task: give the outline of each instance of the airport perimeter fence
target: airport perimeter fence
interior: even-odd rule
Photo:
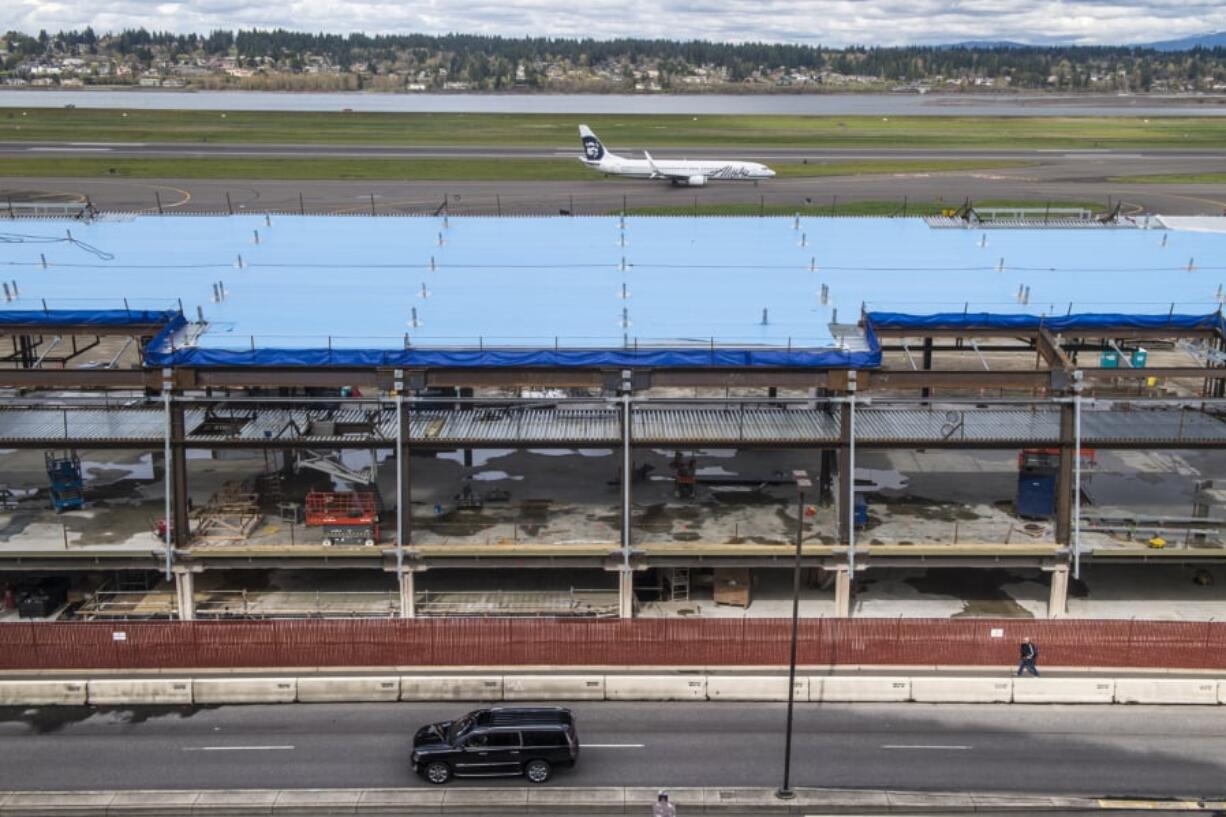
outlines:
[[[414,185],[366,193],[353,186],[340,190],[314,189],[307,195],[282,188],[263,190],[257,200],[213,186],[195,188],[191,196],[174,201],[144,187],[86,201],[69,201],[0,199],[0,219],[41,218],[82,220],[104,215],[223,215],[476,216],[536,217],[547,216],[708,216],[815,217],[905,217],[934,216],[957,211],[971,200],[965,195],[887,198],[831,195],[817,178],[812,192],[765,192],[748,188],[726,189],[717,194],[657,186],[636,194],[580,188],[578,192],[566,192],[550,183],[516,192],[507,187],[507,192],[419,193]],[[1095,213],[1111,211],[1112,201],[1105,202],[1092,210],[1080,205],[1070,207],[1066,202],[1037,199],[1024,208],[1017,205],[987,206],[976,211],[980,217],[999,221],[1022,217],[1050,222],[1054,226],[1085,226]]]
[[[558,619],[440,619],[432,620],[303,620],[159,623],[145,622],[103,623],[28,622],[0,624],[0,670],[108,669],[128,670],[229,668],[530,666],[537,667],[730,667],[783,666],[788,660],[790,625],[789,619],[723,619],[578,621]],[[1226,622],[1171,622],[1085,620],[911,619],[807,619],[800,623],[799,662],[804,665],[997,666],[1016,663],[1020,639],[1030,637],[1040,646],[1040,662],[1046,666],[1136,668],[1226,669]]]

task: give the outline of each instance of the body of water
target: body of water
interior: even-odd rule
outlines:
[[[1082,96],[1047,94],[1016,95],[930,94],[750,94],[740,95],[564,94],[294,93],[247,91],[218,91],[5,89],[0,91],[0,107],[62,107],[70,104],[80,108],[139,109],[326,111],[470,113],[594,114],[736,114],[913,116],[918,115],[943,116],[1226,116],[1226,96]]]

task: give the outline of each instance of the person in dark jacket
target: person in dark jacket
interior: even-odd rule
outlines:
[[[1017,673],[1018,676],[1022,676],[1025,671],[1029,671],[1034,677],[1039,677],[1039,673],[1036,666],[1038,651],[1037,645],[1031,642],[1031,638],[1027,637],[1022,640],[1020,647],[1020,661]]]

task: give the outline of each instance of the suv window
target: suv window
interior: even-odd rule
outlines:
[[[490,748],[508,748],[520,746],[520,736],[518,732],[510,731],[512,732],[496,732],[488,734],[488,740],[486,745]]]
[[[531,747],[547,747],[560,746],[564,745],[563,737],[561,732],[556,730],[546,730],[544,731],[526,731],[523,733],[524,745]]]

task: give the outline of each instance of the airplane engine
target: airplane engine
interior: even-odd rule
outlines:
[[[686,186],[697,187],[705,186],[707,179],[705,176],[699,175],[689,176]]]

